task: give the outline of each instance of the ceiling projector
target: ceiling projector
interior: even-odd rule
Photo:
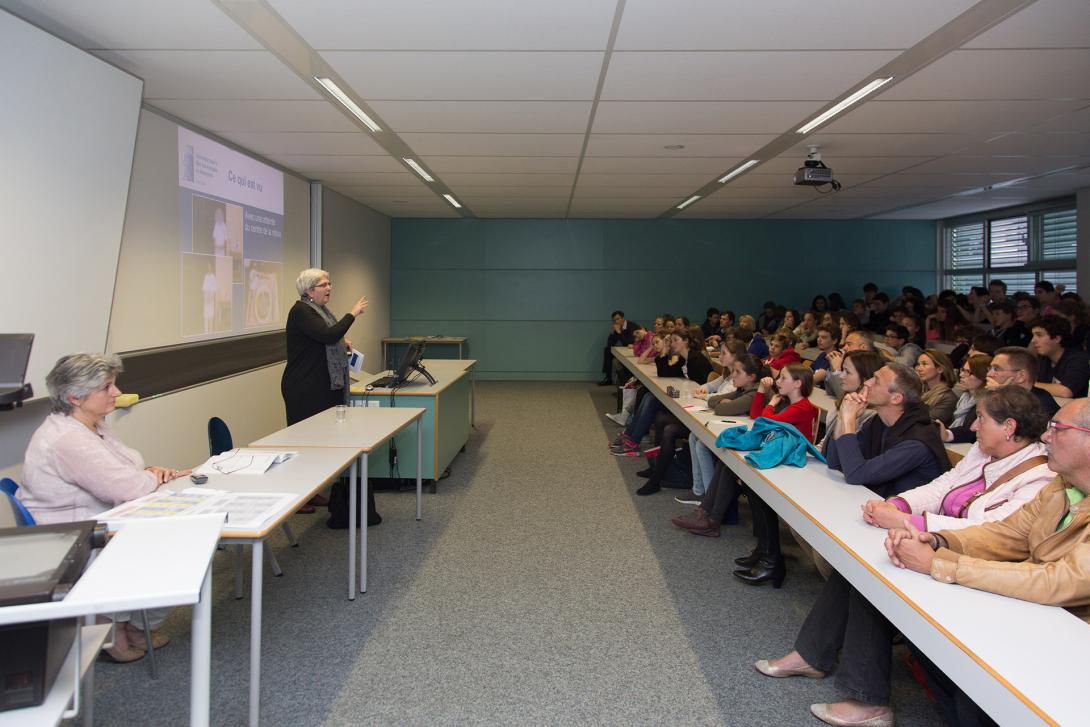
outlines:
[[[793,184],[799,186],[809,186],[818,187],[830,185],[834,191],[840,189],[841,185],[833,178],[833,171],[823,163],[817,146],[810,146],[808,154],[803,166],[794,173]]]

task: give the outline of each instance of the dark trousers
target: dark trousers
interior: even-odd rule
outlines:
[[[758,548],[763,555],[779,558],[781,554],[779,520],[777,513],[749,488],[747,486],[746,491],[753,519],[754,533],[758,541]]]
[[[943,712],[946,723],[952,727],[993,727],[997,724],[943,672],[915,646],[909,642],[909,648],[923,672],[929,687],[938,701]]]
[[[795,648],[808,664],[827,673],[836,666],[837,653],[842,652],[840,665],[836,677],[836,685],[848,697],[873,705],[889,705],[892,652],[891,642],[895,630],[888,620],[838,573],[833,572],[807,617],[796,639]]]
[[[648,483],[656,486],[661,483],[674,457],[674,445],[677,439],[683,437],[687,438],[688,430],[674,415],[665,409],[661,409],[655,414],[654,427],[657,442],[661,448],[659,455],[655,458],[653,474]]]
[[[635,413],[625,430],[625,434],[638,443],[651,429],[657,413],[665,409],[657,398],[651,395],[646,395],[639,403]]]
[[[720,461],[717,460],[712,480],[701,501],[701,506],[714,522],[723,522],[724,517],[729,511],[733,511],[733,521],[737,523],[737,502],[740,491],[736,475]]]

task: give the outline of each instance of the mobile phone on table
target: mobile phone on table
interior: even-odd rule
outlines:
[[[208,479],[207,475],[199,474],[194,473],[190,475],[190,478],[193,483],[197,485],[202,485],[206,483]]]

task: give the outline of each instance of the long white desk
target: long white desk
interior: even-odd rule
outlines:
[[[223,521],[221,514],[195,517],[133,522],[126,524],[97,556],[63,600],[0,608],[0,626],[44,620],[74,618],[127,611],[186,605],[193,605],[190,701],[190,721],[192,725],[209,725],[211,625],[211,563]],[[56,724],[62,715],[55,711],[74,701],[73,713],[80,708],[79,680],[77,676],[70,681],[74,694],[48,701],[40,708],[0,713],[0,725]],[[96,651],[102,645],[100,630],[77,640],[64,667],[88,670],[80,651],[86,646]],[[93,698],[88,698],[83,706],[86,723],[93,706]]]
[[[337,423],[335,408],[329,409],[254,442],[249,446],[285,449],[306,448],[349,448],[355,450],[360,464],[350,476],[349,497],[349,600],[355,600],[355,555],[357,486],[361,480],[365,488],[368,476],[368,455],[380,445],[415,422],[417,426],[416,492],[417,498],[416,520],[422,518],[422,435],[421,420],[425,410],[421,408],[374,408],[346,407],[346,421]],[[367,530],[364,524],[360,534],[360,592],[366,592],[367,574]]]
[[[993,718],[1005,725],[1082,724],[1087,718],[1079,696],[1083,687],[1083,655],[1090,652],[1090,626],[1061,608],[1040,605],[962,587],[938,583],[928,576],[896,568],[889,561],[884,548],[885,531],[863,523],[859,505],[878,496],[866,488],[846,484],[841,474],[812,459],[804,469],[784,466],[758,471],[744,462],[742,453],[714,447],[715,436],[727,426],[708,413],[696,413],[683,407],[704,402],[667,398],[664,388],[681,380],[655,378],[653,366],[639,366],[619,349],[614,349],[616,357],[735,473],[804,538]]]
[[[219,537],[223,544],[251,545],[251,595],[249,724],[255,727],[259,723],[260,707],[263,583],[263,560],[265,540],[303,504],[337,477],[347,468],[351,469],[351,478],[354,483],[358,451],[354,448],[316,447],[301,449],[299,454],[260,475],[231,475],[213,472],[204,486],[208,489],[238,492],[287,493],[295,496],[257,529],[238,529],[224,523]],[[181,478],[168,484],[169,489],[180,490],[193,485],[188,478]],[[349,560],[355,552],[354,545],[349,544]],[[353,595],[351,575],[355,570],[350,567],[350,595]]]

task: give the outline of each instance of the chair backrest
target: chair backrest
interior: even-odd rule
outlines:
[[[233,441],[231,433],[228,427],[224,421],[218,417],[210,417],[208,424],[208,435],[210,456],[218,455],[226,451],[233,449]]]
[[[7,506],[10,510],[15,526],[28,526],[36,524],[34,518],[18,498],[15,497],[15,493],[18,489],[18,484],[10,478],[0,479],[0,490]]]

